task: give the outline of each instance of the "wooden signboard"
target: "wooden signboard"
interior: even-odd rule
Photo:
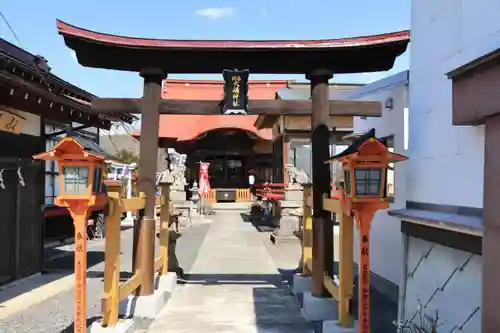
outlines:
[[[15,134],[20,134],[24,127],[27,121],[27,119],[14,113],[1,109],[0,110],[0,131],[9,132]]]

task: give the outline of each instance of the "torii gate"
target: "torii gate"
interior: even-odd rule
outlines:
[[[313,222],[315,226],[313,238],[314,265],[313,279],[322,281],[324,273],[332,275],[333,251],[333,226],[329,212],[323,210],[323,195],[330,194],[330,165],[325,163],[329,158],[329,116],[381,116],[381,103],[369,101],[329,100],[329,80],[335,74],[384,71],[392,68],[396,57],[404,53],[409,42],[409,31],[343,39],[292,41],[234,41],[168,40],[125,37],[90,31],[57,20],[58,31],[64,38],[66,45],[75,51],[79,64],[89,67],[139,72],[144,81],[143,98],[99,98],[92,101],[92,109],[97,112],[110,115],[127,113],[142,114],[141,127],[139,184],[146,197],[144,217],[141,222],[136,261],[136,267],[140,267],[143,277],[140,295],[149,295],[153,293],[154,261],[154,218],[159,114],[221,114],[221,103],[213,101],[161,100],[161,85],[167,74],[212,73],[221,73],[226,69],[244,68],[253,74],[305,74],[307,79],[311,81],[311,100],[285,100],[249,101],[243,110],[244,114],[291,115],[311,115],[312,129],[311,137],[313,173],[312,178],[314,187],[313,198],[314,211]],[[315,296],[326,295],[326,290],[312,290]]]

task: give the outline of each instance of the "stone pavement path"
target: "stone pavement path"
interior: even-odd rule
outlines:
[[[218,332],[259,333],[293,333],[312,332],[311,326],[301,317],[299,305],[282,281],[279,273],[262,242],[262,234],[258,233],[250,223],[244,222],[239,213],[220,213],[216,215],[201,246],[192,269],[188,270],[187,285],[178,287],[165,307],[146,332],[151,333],[169,332],[176,333]]]
[[[34,304],[27,304],[14,314],[7,317],[2,316],[3,309],[0,303],[0,333],[73,333],[73,278],[70,274],[73,268],[73,256],[66,256],[49,263],[50,268],[66,268],[69,284],[57,292],[43,300]],[[104,242],[99,247],[93,248],[89,254],[100,260],[93,260],[94,265],[90,264],[87,282],[87,322],[88,326],[100,316],[100,307],[103,294]],[[184,231],[183,235],[179,240],[177,247],[178,257],[181,264],[186,270],[190,269],[196,258],[198,249],[206,234],[209,224],[204,224],[191,227]],[[121,258],[121,268],[124,280],[130,276],[132,257],[132,247],[133,241],[132,228],[122,232],[121,247],[122,251]],[[150,319],[136,319],[137,332],[143,332],[150,323]],[[45,298],[44,295],[34,295],[34,297]],[[59,277],[63,273],[56,273]]]

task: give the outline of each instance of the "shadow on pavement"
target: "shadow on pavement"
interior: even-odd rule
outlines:
[[[392,333],[396,332],[396,328],[392,321],[397,320],[398,306],[397,302],[392,301],[372,286],[370,289],[371,295],[370,299],[371,307],[371,333]],[[291,286],[293,283],[294,270],[286,269],[278,269],[284,282]],[[354,319],[358,318],[357,310],[358,302],[358,280],[356,275],[354,279],[354,294],[353,305]],[[334,272],[338,273],[338,263],[334,262]]]
[[[64,329],[59,332],[61,333],[73,333],[74,331],[74,323],[72,323]],[[101,318],[97,316],[93,316],[95,317],[87,318],[86,323],[87,327],[88,327],[94,322],[99,319]]]
[[[278,287],[282,287],[281,276],[278,274],[186,274],[185,284],[208,285],[268,285]]]
[[[187,275],[186,284],[194,284],[207,286],[220,285],[247,286],[251,287],[253,300],[253,306],[257,331],[261,333],[276,332],[298,333],[311,332],[312,326],[301,317],[300,308],[297,301],[288,288],[282,281],[283,277],[280,273],[274,274],[191,274]],[[221,295],[221,297],[231,297],[229,290],[227,296]],[[217,327],[225,332],[225,327]]]
[[[240,213],[242,220],[247,223],[251,223],[257,231],[262,232],[271,232],[275,230],[276,229],[276,225],[272,223],[272,219],[270,218],[264,218],[263,214],[259,213],[255,212],[257,213]]]
[[[396,327],[393,323],[393,321],[397,320],[398,306],[397,302],[393,302],[372,286],[370,289],[370,298],[371,312],[370,316],[371,324],[371,332],[376,333],[389,333],[396,332]],[[358,281],[357,276],[355,276],[354,283],[354,293],[353,308],[355,313],[354,316],[357,320],[358,316],[357,312],[358,302]]]
[[[73,273],[74,267],[74,258],[72,250],[69,254],[62,256],[55,256],[54,255],[55,259],[49,259],[45,261],[45,272],[49,273],[52,271],[68,271],[68,275],[69,274]],[[100,263],[104,261],[104,251],[87,251],[87,268],[91,267]],[[55,250],[53,251],[58,251],[62,254],[65,254],[69,251]]]
[[[258,333],[277,332],[297,333],[312,332],[313,325],[309,323],[301,316],[300,307],[297,301],[287,288],[269,288],[257,287],[252,289],[253,297],[256,329]]]
[[[92,270],[87,272],[87,278],[99,278],[104,279],[104,271],[96,271]],[[133,275],[133,273],[131,272],[125,271],[121,271],[120,274],[120,282],[124,282],[131,278]]]
[[[0,288],[0,303],[2,303],[30,291],[55,281],[69,275],[73,274],[74,266],[74,259],[73,255],[69,254],[53,260],[49,260],[45,262],[45,270],[42,274],[42,276],[36,275],[31,278],[25,279],[6,287]],[[87,267],[91,267],[104,261],[104,252],[100,251],[88,251]],[[64,253],[65,251],[57,250]]]

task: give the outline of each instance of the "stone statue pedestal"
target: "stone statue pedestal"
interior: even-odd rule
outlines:
[[[303,200],[303,191],[302,187],[292,187],[290,188],[286,188],[285,191],[285,201],[296,201],[301,203]]]
[[[170,190],[170,200],[173,202],[182,202],[182,203],[186,202],[187,197],[186,192],[185,190],[177,190],[173,189],[175,190]]]
[[[278,210],[280,213],[279,223],[279,227],[271,234],[271,241],[275,244],[281,242],[297,241],[297,238],[294,233],[299,229],[300,220],[300,216],[296,213],[301,206],[301,202],[293,201],[282,200],[278,202]]]

